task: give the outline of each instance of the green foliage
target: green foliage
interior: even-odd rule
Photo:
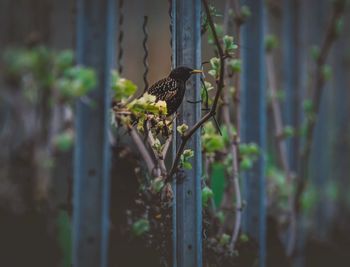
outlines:
[[[93,69],[79,66],[75,66],[69,68],[63,72],[63,76],[57,80],[56,86],[60,94],[63,99],[73,99],[78,98],[85,95],[97,86],[97,78],[95,73]]]
[[[279,43],[278,38],[274,35],[267,35],[265,38],[265,48],[267,52],[270,52],[279,46]]]
[[[311,56],[314,61],[317,61],[319,59],[320,53],[320,48],[317,46],[315,45],[311,47]]]
[[[232,125],[224,125],[222,126],[221,127],[222,138],[223,140],[225,145],[228,145],[230,143],[230,139],[233,137],[229,136],[229,134],[228,127],[232,128],[231,129],[232,134],[235,135],[237,134],[236,128]]]
[[[245,20],[251,17],[251,11],[249,7],[250,6],[244,5],[241,8],[241,15],[243,20]]]
[[[73,51],[69,50],[64,50],[57,54],[55,61],[55,64],[58,70],[59,71],[63,72],[64,71],[70,67],[72,67],[74,64],[74,55]]]
[[[339,36],[342,32],[344,28],[344,19],[345,18],[341,17],[336,21],[335,26],[335,32],[336,36]]]
[[[210,199],[212,199],[214,195],[212,190],[209,187],[205,186],[202,190],[202,205],[203,207],[207,207]]]
[[[241,234],[239,237],[240,241],[243,242],[248,242],[249,241],[249,237],[245,234]]]
[[[204,81],[204,85],[202,85],[201,90],[201,98],[203,101],[203,103],[208,103],[208,105],[211,105],[212,101],[212,99],[208,97],[210,96],[204,91],[206,90],[208,92],[215,88],[214,87],[210,82]]]
[[[132,230],[133,234],[137,236],[141,236],[142,235],[150,230],[150,224],[148,220],[143,218],[144,219],[139,219],[138,221],[134,222],[134,224],[132,226]]]
[[[216,57],[214,57],[210,59],[210,64],[211,68],[208,72],[209,74],[215,78],[219,78],[218,77],[220,73],[220,59]]]
[[[216,215],[216,216],[221,224],[223,224],[225,221],[225,215],[223,211],[221,210],[217,212]]]
[[[5,76],[13,80],[22,81],[24,92],[28,99],[34,102],[37,100],[37,92],[40,90],[46,90],[57,91],[57,95],[60,96],[61,100],[68,101],[84,95],[97,86],[97,78],[95,73],[92,69],[79,66],[74,66],[74,53],[70,50],[64,50],[60,52],[56,52],[43,46],[39,46],[31,48],[11,48],[4,51],[4,62]]]
[[[189,128],[187,124],[184,124],[177,126],[177,131],[182,135],[184,135],[188,129]]]
[[[289,195],[293,193],[293,186],[287,183],[286,174],[281,170],[274,165],[274,163],[269,163],[267,167],[266,178],[267,176],[267,191],[268,197],[271,201],[270,202],[273,207],[270,207],[272,210],[277,208],[278,212],[285,212],[289,210],[288,199]]]
[[[301,199],[301,205],[303,209],[306,214],[310,214],[315,206],[318,200],[319,196],[315,187],[309,185],[303,193]]]
[[[72,259],[72,229],[70,217],[67,212],[68,211],[60,210],[57,217],[56,221],[57,229],[57,239],[62,255],[62,267],[71,267]]]
[[[333,181],[329,181],[325,187],[326,191],[326,196],[330,201],[334,201],[338,200],[339,196],[339,189],[337,183]]]
[[[194,151],[190,149],[185,149],[182,154],[180,159],[181,165],[183,168],[188,170],[192,169],[192,165],[189,161],[194,155]]]
[[[246,171],[251,169],[253,167],[253,163],[257,160],[259,153],[260,155],[260,150],[258,146],[254,143],[250,143],[248,144],[240,144],[239,149],[240,154],[242,158],[241,162],[240,163],[240,167],[242,171]]]
[[[209,122],[204,125],[203,129],[202,140],[202,146],[204,151],[209,153],[219,151],[223,149],[224,147],[224,139],[217,133],[215,128],[212,122]]]
[[[224,234],[221,235],[219,242],[222,246],[225,246],[229,244],[230,240],[230,236],[224,233]]]
[[[330,65],[326,64],[322,66],[322,74],[325,81],[329,81],[331,79],[332,75],[332,69]]]
[[[156,103],[156,96],[145,93],[141,98],[135,99],[127,105],[127,107],[130,111],[139,116],[143,116],[147,113],[150,113],[156,115],[166,115],[167,113],[166,101],[157,101]]]
[[[54,139],[54,144],[56,148],[60,151],[65,152],[69,151],[72,147],[74,143],[74,135],[72,131],[71,130],[67,130],[57,135]]]
[[[238,46],[234,43],[234,39],[233,36],[231,36],[225,35],[223,38],[224,50],[226,54],[231,54],[233,53],[235,49],[237,49]]]
[[[125,101],[137,91],[137,86],[131,81],[120,77],[117,71],[112,71],[112,89],[114,93],[114,98],[116,101],[120,101],[124,102]]]
[[[223,29],[222,25],[214,23],[214,24],[218,38],[221,38],[223,35]],[[214,37],[211,31],[209,31],[208,36],[208,44],[213,45],[215,43],[214,38]]]
[[[310,114],[314,112],[314,106],[312,101],[313,100],[308,99],[304,100],[303,104],[303,108],[306,114]]]
[[[283,130],[283,136],[286,138],[293,137],[295,134],[295,129],[291,126],[285,126]]]
[[[232,59],[228,61],[228,66],[230,70],[234,73],[239,73],[241,72],[242,64],[240,59]]]
[[[164,186],[164,179],[162,177],[158,177],[156,178],[151,181],[151,185],[152,191],[156,192],[154,193],[159,193],[162,189]]]

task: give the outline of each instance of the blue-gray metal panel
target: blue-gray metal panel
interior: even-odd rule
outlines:
[[[266,237],[265,176],[266,130],[266,88],[264,66],[264,57],[265,53],[264,46],[264,0],[247,0],[243,3],[251,8],[251,15],[242,28],[242,61],[243,65],[242,74],[242,91],[241,95],[242,111],[242,121],[241,134],[243,143],[253,142],[259,145],[261,149],[261,155],[251,171],[244,174],[243,181],[243,196],[247,203],[247,205],[243,212],[243,230],[258,241],[259,245],[259,266],[264,267],[266,256]]]
[[[202,229],[201,184],[201,161],[200,130],[192,136],[186,148],[194,149],[195,154],[192,162],[193,169],[185,171],[185,180],[177,185],[176,190],[176,224],[174,229],[176,230],[176,250],[174,266],[183,267],[202,267]],[[173,37],[175,40],[175,57],[176,66],[184,65],[193,68],[199,68],[201,65],[201,37],[200,33],[201,25],[201,0],[174,0],[174,21],[176,26],[173,30]],[[191,126],[200,119],[200,104],[190,104],[186,100],[200,100],[200,79],[199,75],[191,77],[187,84],[187,89],[184,102],[179,111],[178,124],[186,123]],[[177,146],[182,139],[177,135]]]
[[[74,178],[73,215],[73,267],[106,267],[108,256],[109,215],[109,198],[110,148],[108,140],[110,96],[110,71],[113,64],[115,46],[115,17],[116,9],[114,0],[79,0],[77,8],[77,63],[86,66],[91,67],[96,71],[98,79],[98,87],[88,95],[89,101],[78,101],[77,106]]]

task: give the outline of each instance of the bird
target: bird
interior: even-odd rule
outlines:
[[[145,90],[145,93],[156,96],[156,101],[165,101],[167,105],[167,115],[169,116],[175,113],[181,104],[183,100],[186,89],[186,81],[190,78],[192,74],[199,74],[203,72],[202,70],[194,69],[187,67],[183,66],[179,66],[171,71],[168,77],[162,79],[158,81]]]

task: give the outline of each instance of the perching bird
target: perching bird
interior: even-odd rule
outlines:
[[[202,73],[202,71],[182,66],[180,66],[171,71],[168,77],[160,80],[148,88],[145,92],[152,95],[156,96],[156,101],[165,101],[167,105],[167,115],[171,115],[177,111],[183,100],[186,88],[186,82],[192,74]]]

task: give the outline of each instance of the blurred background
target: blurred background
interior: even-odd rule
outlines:
[[[73,69],[76,32],[76,2],[69,0],[0,0],[0,157],[0,266],[8,267],[27,266],[71,266],[71,230],[70,226],[73,170],[72,159],[74,140],[74,101],[85,94],[84,88],[94,87],[93,75],[87,70]],[[325,80],[310,158],[310,178],[302,198],[303,211],[301,237],[303,254],[293,262],[299,266],[350,266],[350,135],[349,119],[350,111],[350,6],[346,5],[342,20],[338,22],[339,34],[332,44],[326,61],[327,67],[322,70]],[[314,79],[315,59],[327,32],[327,27],[332,14],[332,0],[297,0],[287,9],[283,0],[265,0],[266,38],[274,48],[265,56],[274,64],[273,77],[287,124],[294,125],[300,133],[303,128],[303,117],[307,115],[307,104],[304,100],[310,95],[309,88]],[[123,17],[122,27],[123,39],[116,44],[117,54],[122,53],[119,63],[122,76],[133,81],[141,91],[144,87],[143,76],[144,71],[142,42],[144,38],[142,27],[144,16],[148,16],[149,84],[166,76],[171,70],[171,53],[169,23],[169,2],[164,0],[127,0],[118,12],[118,18]],[[284,228],[286,188],[283,171],[278,166],[279,158],[274,129],[272,102],[267,89],[268,150],[266,154],[267,167],[266,176],[268,226],[267,239],[268,266],[283,266],[276,252],[285,242]],[[287,140],[288,146],[292,148],[290,166],[293,173],[298,167],[298,150],[303,141],[291,134]],[[214,55],[205,35],[203,39],[202,52],[203,62]],[[224,12],[225,0],[210,1],[216,8],[219,14]],[[73,79],[79,80],[83,87],[77,86],[73,93],[69,91]],[[220,177],[222,171],[218,165],[213,171],[213,177]],[[67,76],[62,70],[71,66],[72,70]],[[292,86],[292,94],[287,94],[287,86]],[[250,44],[238,44],[249,48]],[[49,88],[58,88],[58,93]],[[292,116],[296,121],[288,121]],[[271,85],[267,79],[267,88]]]

